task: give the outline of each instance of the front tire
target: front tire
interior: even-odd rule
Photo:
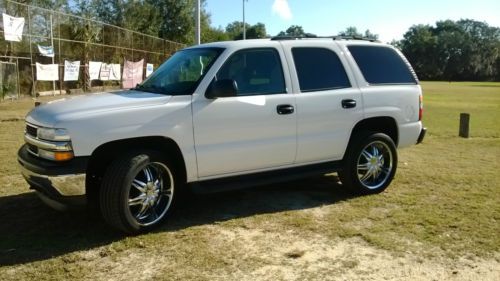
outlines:
[[[157,225],[166,217],[173,205],[176,191],[176,184],[174,166],[170,164],[168,160],[158,156],[160,152],[144,151],[130,154],[119,158],[112,162],[104,175],[100,191],[100,206],[103,217],[108,224],[126,233],[133,234],[149,230]]]
[[[385,134],[381,133],[367,132],[367,133],[355,135],[352,142],[349,146],[344,162],[343,170],[338,173],[341,181],[345,185],[353,192],[357,194],[373,194],[382,192],[387,188],[393,179],[397,168],[397,154],[396,147],[392,139]]]

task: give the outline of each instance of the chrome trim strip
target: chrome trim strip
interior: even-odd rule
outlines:
[[[69,142],[55,142],[43,141],[33,137],[25,133],[24,138],[25,142],[26,142],[37,147],[45,150],[56,151],[72,151],[71,143]]]
[[[58,176],[53,176],[41,175],[31,171],[26,168],[22,165],[19,165],[22,175],[29,181],[37,182],[36,181],[42,179],[46,182],[44,183],[53,187],[57,192],[63,196],[71,196],[86,195],[86,188],[85,184],[86,180],[86,173],[78,174],[74,174]]]

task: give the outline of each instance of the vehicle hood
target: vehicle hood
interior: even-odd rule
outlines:
[[[118,111],[133,108],[147,107],[165,104],[171,99],[171,96],[131,90],[124,90],[124,91],[97,93],[60,99],[52,101],[34,108],[26,117],[26,121],[36,125],[48,127],[55,127],[59,122],[100,113],[114,111]]]

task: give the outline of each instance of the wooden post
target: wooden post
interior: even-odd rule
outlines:
[[[460,113],[460,119],[459,132],[459,136],[465,138],[469,138],[469,128],[470,114],[468,113]]]

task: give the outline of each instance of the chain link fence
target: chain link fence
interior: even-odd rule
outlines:
[[[144,58],[144,63],[152,63],[156,68],[172,54],[186,45],[89,19],[77,16],[6,0],[0,0],[0,12],[11,16],[24,18],[25,22],[21,42],[5,41],[3,21],[0,21],[0,99],[9,96],[36,96],[47,91],[53,94],[98,91],[120,88],[121,81],[110,81],[90,80],[88,68],[88,61],[119,64],[123,67],[125,61],[138,61]],[[43,64],[59,64],[59,81],[36,81],[36,62]],[[63,81],[65,60],[72,61],[80,61],[80,68],[78,81]],[[40,54],[37,46],[52,46],[54,51],[54,57],[47,57]]]

